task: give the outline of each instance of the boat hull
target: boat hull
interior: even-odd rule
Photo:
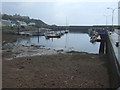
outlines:
[[[60,38],[60,36],[46,36],[47,39],[52,38]]]

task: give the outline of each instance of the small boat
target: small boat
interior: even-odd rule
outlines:
[[[99,34],[96,39],[97,42],[100,42],[101,40],[101,38]]]
[[[68,33],[69,31],[70,30],[65,30],[65,33]]]
[[[61,32],[60,30],[60,35],[64,35],[65,33],[65,31],[63,29]]]
[[[60,38],[60,35],[58,34],[51,34],[44,36],[47,38],[45,39],[54,38]]]
[[[101,39],[100,35],[95,36],[97,35],[93,35],[92,37],[91,35],[90,42],[100,42],[101,40]]]
[[[94,43],[95,42],[100,42],[102,40],[101,33],[100,33],[97,31],[93,29],[88,29],[89,33],[88,31],[90,38],[91,36],[90,41],[90,42]]]
[[[95,35],[93,36],[91,36],[90,41],[91,42],[93,43],[96,42],[96,38],[97,39]]]

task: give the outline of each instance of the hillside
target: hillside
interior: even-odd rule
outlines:
[[[31,22],[34,22],[36,24],[35,27],[47,27],[48,25],[42,21],[37,19],[30,19],[29,16],[20,16],[19,14],[17,15],[18,14],[12,15],[2,14],[2,19],[7,20],[17,21],[18,20],[26,22],[27,24]]]

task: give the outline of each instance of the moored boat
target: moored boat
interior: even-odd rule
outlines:
[[[47,38],[45,39],[54,38],[60,38],[60,35],[58,34],[51,34],[44,36]]]
[[[96,41],[99,42],[101,41],[101,38],[99,34],[96,38]]]
[[[70,30],[65,30],[65,33],[68,33],[69,31]]]

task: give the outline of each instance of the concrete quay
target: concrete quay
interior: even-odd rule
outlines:
[[[119,44],[120,40],[120,31],[117,29],[116,28],[114,32],[108,32],[108,36],[106,42],[106,51],[108,58],[109,67],[110,79],[111,85],[109,85],[113,88],[117,87],[118,89],[120,86],[120,42]]]

